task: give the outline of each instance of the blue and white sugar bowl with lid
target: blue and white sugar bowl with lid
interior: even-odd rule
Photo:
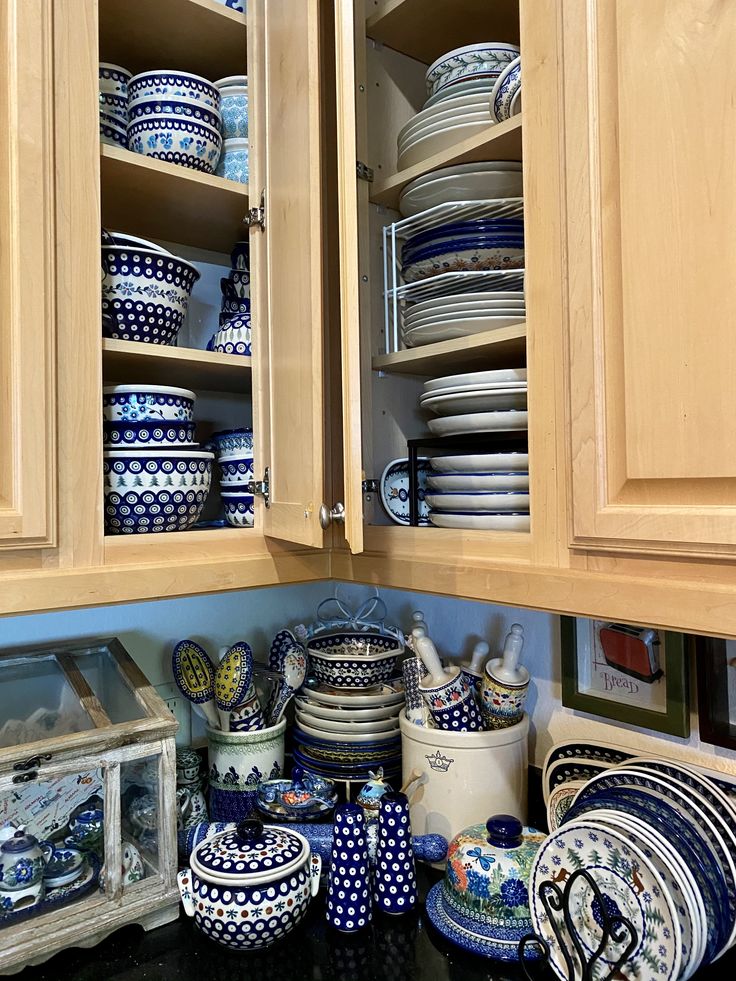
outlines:
[[[208,937],[232,949],[245,950],[263,949],[288,934],[302,919],[312,898],[318,891],[322,860],[312,853],[307,839],[289,828],[263,824],[258,819],[240,822],[235,828],[204,840],[195,848],[190,858],[190,868],[178,873],[178,883],[185,912]]]

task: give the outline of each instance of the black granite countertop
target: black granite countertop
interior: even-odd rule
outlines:
[[[15,976],[21,981],[180,981],[185,978],[200,981],[235,981],[240,978],[258,981],[492,981],[517,981],[523,977],[522,970],[469,955],[448,943],[427,923],[421,907],[417,913],[402,917],[380,917],[358,935],[344,937],[326,926],[323,893],[319,894],[301,925],[291,935],[268,950],[256,953],[234,953],[205,938],[182,912],[178,921],[145,934],[140,927],[125,927],[92,949],[69,949],[36,968],[29,968]],[[697,981],[709,981],[736,976],[736,949],[696,975]],[[433,870],[421,866],[418,873],[421,898],[441,874]]]

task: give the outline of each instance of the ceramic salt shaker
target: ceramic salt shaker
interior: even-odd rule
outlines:
[[[387,793],[381,798],[374,884],[374,901],[377,909],[385,913],[396,915],[410,912],[417,904],[417,886],[409,814],[409,804],[407,796],[402,793]]]
[[[530,677],[528,670],[518,664],[524,642],[522,625],[514,623],[506,637],[502,656],[491,660],[486,664],[482,688],[482,704],[483,718],[488,728],[495,729],[508,727],[518,723],[522,720]]]
[[[436,648],[428,636],[416,636],[415,643],[417,652],[429,673],[419,682],[419,690],[437,727],[444,730],[461,731],[479,731],[483,729],[483,719],[475,697],[474,689],[470,686],[459,668],[443,669]]]
[[[355,933],[370,923],[372,916],[368,849],[363,811],[359,805],[349,802],[337,808],[334,819],[332,852],[326,906],[326,915],[328,923],[340,932]]]

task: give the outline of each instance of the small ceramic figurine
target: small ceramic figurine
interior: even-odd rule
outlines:
[[[368,925],[372,917],[369,862],[363,812],[359,805],[350,802],[337,807],[333,831],[333,843],[326,906],[326,915],[328,923],[340,932],[354,933]]]
[[[187,748],[177,750],[176,757],[176,779],[178,787],[197,785],[200,781],[201,757],[195,750]]]
[[[123,886],[129,885],[144,878],[145,873],[142,858],[137,848],[129,841],[123,839],[122,844],[122,882]]]
[[[382,912],[395,915],[410,912],[417,904],[417,887],[409,815],[409,801],[404,793],[387,793],[381,797],[374,885],[374,903]]]
[[[502,657],[492,659],[486,664],[482,688],[482,704],[483,718],[487,728],[496,729],[508,727],[518,723],[522,720],[530,677],[526,668],[518,665],[523,645],[523,627],[519,624],[513,624],[506,638]]]
[[[391,789],[384,779],[382,766],[375,772],[369,771],[369,780],[362,788],[355,800],[363,809],[366,822],[377,821],[379,817],[381,798]]]
[[[443,669],[436,649],[429,636],[415,635],[415,648],[429,673],[419,683],[419,690],[437,727],[444,730],[463,731],[478,731],[483,729],[483,721],[480,710],[475,698],[475,692],[463,676],[460,668]]]
[[[9,829],[4,829],[5,838],[0,845],[0,911],[14,910],[33,905],[42,899],[45,891],[43,875],[46,862],[50,859],[54,849],[50,842],[40,842],[32,834],[28,834],[20,827],[8,834]]]

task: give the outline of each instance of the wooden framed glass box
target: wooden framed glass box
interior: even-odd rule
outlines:
[[[138,923],[148,929],[175,918],[179,909],[176,877],[175,719],[117,638],[31,648],[0,651],[0,974],[14,973],[26,965],[40,963],[66,946],[90,946],[125,924]],[[2,871],[12,867],[12,855],[25,843],[15,825],[40,843],[24,853],[40,862],[42,871],[21,889],[12,873],[3,880]]]

